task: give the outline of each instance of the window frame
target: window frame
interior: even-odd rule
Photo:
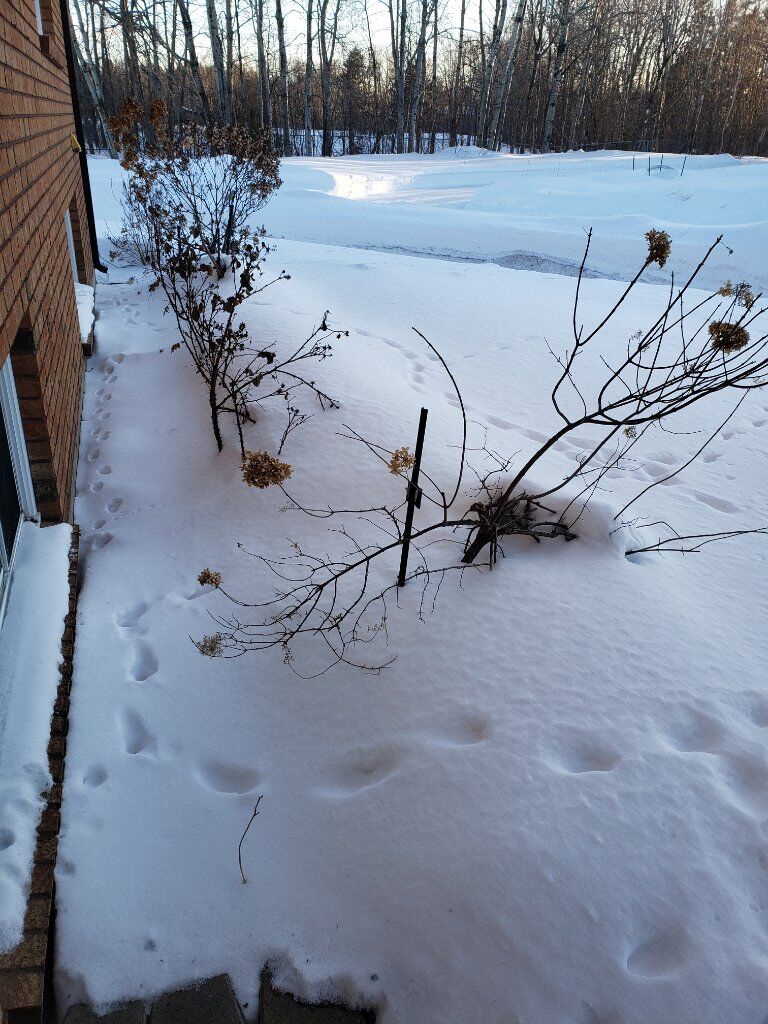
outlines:
[[[78,265],[77,252],[75,244],[71,213],[70,208],[65,208],[65,228],[73,277],[76,283],[80,281],[80,270]]]
[[[42,37],[46,35],[44,28],[41,0],[34,0],[34,5],[38,34]]]
[[[3,619],[13,571],[13,564],[18,544],[21,523],[28,519],[37,519],[37,512],[26,444],[13,374],[11,359],[9,354],[0,368],[0,411],[5,427],[21,513],[15,535],[10,557],[6,555],[4,544],[0,544],[0,626]]]

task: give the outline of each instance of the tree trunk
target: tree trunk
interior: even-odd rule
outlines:
[[[414,72],[414,79],[411,91],[411,100],[408,125],[408,152],[415,152],[417,143],[416,136],[417,121],[422,93],[422,81],[425,59],[426,31],[428,16],[428,0],[422,0],[421,7],[420,33],[417,44],[416,61]]]
[[[461,0],[460,22],[455,73],[453,81],[449,135],[449,146],[457,146],[459,110],[459,95],[461,83],[463,59],[464,31],[466,8],[466,0]]]
[[[288,97],[288,67],[285,40],[284,25],[281,0],[275,0],[275,14],[278,38],[280,72],[279,77],[279,104],[282,139],[282,152],[284,156],[292,156],[292,148],[290,132]]]
[[[224,64],[224,53],[216,8],[214,0],[206,0],[206,8],[212,56],[217,90],[220,122],[227,127],[232,122],[231,111],[231,97]]]
[[[82,51],[76,33],[72,33],[73,48],[76,61],[81,70],[82,79],[88,92],[96,119],[110,157],[115,159],[118,155],[112,135],[108,125],[101,82],[91,51],[79,4],[74,5],[80,31],[83,38],[83,47]]]
[[[405,76],[406,71],[405,50],[407,22],[407,13],[406,0],[399,0],[400,5],[399,16],[398,59],[397,63],[396,84],[396,152],[401,153],[405,152]]]
[[[429,153],[434,154],[436,150],[437,112],[437,69],[438,47],[438,6],[436,0],[433,0],[433,43],[432,64],[431,87],[430,93],[431,99],[431,126],[429,146]]]
[[[305,156],[313,156],[313,128],[312,105],[312,28],[313,0],[307,0],[306,29],[305,93],[304,104],[304,116]]]
[[[526,0],[518,0],[517,6],[507,47],[507,56],[502,73],[498,79],[491,110],[488,133],[491,149],[498,150],[501,146],[501,114],[504,102],[509,86],[510,79],[515,65],[526,5]]]
[[[193,29],[187,0],[176,0],[184,31],[186,51],[188,55],[191,74],[200,103],[200,110],[206,127],[212,126],[212,119],[210,106],[201,76],[199,63],[196,51]]]
[[[272,130],[272,115],[269,77],[264,40],[264,0],[254,0],[254,8],[261,98],[261,125],[269,134],[271,140]]]
[[[560,87],[562,81],[565,55],[567,49],[570,20],[567,10],[560,13],[559,21],[559,33],[552,80],[547,104],[542,142],[542,152],[547,153],[551,152],[555,113]]]
[[[492,33],[487,57],[484,66],[476,132],[479,145],[487,147],[488,135],[488,104],[492,77],[495,69],[503,31],[506,19],[507,0],[497,0],[496,5]]]

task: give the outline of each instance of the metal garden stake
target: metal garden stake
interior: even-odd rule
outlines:
[[[410,480],[408,484],[406,517],[404,527],[400,567],[397,583],[400,588],[406,583],[407,566],[414,513],[414,509],[420,507],[422,491],[418,485],[420,469],[428,412],[426,408],[421,409],[413,466]]]

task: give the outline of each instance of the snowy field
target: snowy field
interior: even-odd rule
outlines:
[[[281,511],[283,495],[244,486],[234,437],[216,455],[201,387],[182,354],[168,352],[177,335],[158,298],[120,269],[97,288],[97,349],[89,367],[76,512],[83,531],[84,562],[57,886],[57,969],[62,1006],[84,997],[103,1005],[227,970],[252,1021],[261,966],[271,958],[279,981],[302,997],[329,995],[376,1007],[384,1024],[759,1024],[768,1016],[768,690],[766,686],[768,538],[749,536],[690,554],[626,559],[623,534],[610,534],[616,509],[702,443],[691,430],[716,427],[731,407],[720,395],[673,433],[647,435],[639,460],[591,505],[573,544],[512,542],[497,570],[443,586],[433,614],[417,618],[418,592],[407,587],[387,623],[394,664],[375,677],[344,667],[304,682],[275,654],[204,660],[189,639],[212,631],[210,613],[228,613],[226,600],[195,582],[201,568],[220,568],[231,590],[258,597],[266,582],[239,547],[280,555],[294,536],[315,551],[326,543],[325,523]],[[446,482],[453,471],[459,418],[447,379],[410,328],[418,327],[439,347],[461,384],[470,417],[498,451],[524,458],[557,426],[549,398],[557,367],[547,349],[567,345],[577,265],[589,226],[597,233],[581,314],[588,323],[607,310],[645,253],[644,232],[653,226],[671,232],[674,268],[686,268],[721,230],[734,256],[718,258],[704,283],[764,279],[768,249],[768,164],[713,158],[668,158],[649,177],[623,153],[525,159],[470,154],[284,162],[284,187],[262,217],[278,244],[271,264],[293,276],[249,303],[252,339],[287,346],[304,339],[326,309],[350,334],[318,370],[318,381],[342,402],[340,411],[319,412],[287,442],[293,492],[314,504],[390,501],[401,484],[338,433],[345,423],[391,449],[413,444],[420,408],[430,407],[424,466]],[[635,506],[632,513],[695,533],[768,524],[768,391],[750,396],[698,462]],[[119,166],[100,158],[90,162],[99,227],[118,222]],[[616,344],[653,319],[667,290],[641,285],[621,313]],[[275,406],[250,428],[249,447],[274,450],[284,424]],[[555,448],[542,472],[555,481],[570,472],[590,436]],[[261,793],[260,811],[243,846],[244,886],[236,846]]]

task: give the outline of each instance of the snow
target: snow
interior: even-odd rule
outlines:
[[[301,997],[334,996],[376,1007],[383,1024],[650,1024],[758,1024],[768,1007],[768,746],[766,540],[750,535],[689,556],[625,558],[625,534],[612,534],[614,513],[636,492],[702,443],[690,430],[719,424],[731,406],[723,395],[671,432],[647,437],[640,461],[591,506],[572,544],[511,542],[498,569],[444,584],[433,613],[418,619],[419,590],[408,586],[387,618],[392,665],[376,677],[342,666],[311,682],[298,678],[277,652],[228,660],[204,660],[189,640],[214,630],[210,616],[232,611],[226,599],[195,581],[205,566],[221,570],[229,590],[256,599],[270,586],[242,549],[280,555],[296,537],[307,550],[326,550],[329,524],[281,511],[283,495],[244,486],[232,432],[221,455],[215,452],[201,387],[181,352],[170,354],[176,333],[157,296],[123,269],[98,288],[98,350],[88,375],[76,513],[84,532],[83,571],[57,885],[57,978],[62,1007],[83,997],[103,1006],[227,970],[252,1020],[261,965],[275,961],[278,981]],[[549,395],[557,367],[549,353],[568,343],[574,281],[562,267],[580,258],[585,228],[596,227],[595,273],[626,278],[645,249],[642,234],[652,226],[670,229],[676,270],[722,229],[735,254],[711,275],[759,282],[766,256],[766,163],[694,157],[675,180],[633,171],[625,153],[533,158],[497,157],[475,152],[431,157],[285,161],[283,190],[261,217],[279,241],[271,264],[293,278],[252,299],[247,316],[253,338],[287,347],[305,338],[325,308],[351,334],[317,370],[318,383],[341,400],[340,411],[317,412],[285,448],[297,497],[324,504],[390,500],[401,484],[359,447],[338,436],[344,423],[390,448],[414,444],[420,406],[430,407],[424,467],[446,483],[454,472],[459,419],[449,382],[412,330],[415,325],[439,347],[461,384],[470,419],[486,425],[491,446],[522,459],[556,426]],[[671,483],[654,488],[633,512],[685,532],[750,527],[768,523],[768,394],[753,394],[698,461]],[[635,291],[616,324],[618,343],[655,315],[668,291],[651,283]],[[91,173],[101,234],[116,223],[117,163],[93,159]],[[614,302],[622,286],[599,277],[583,284],[583,319],[592,322]],[[274,405],[250,428],[249,445],[274,451],[284,424]],[[556,448],[541,473],[556,480],[570,471],[589,436]],[[562,263],[559,273],[527,273],[495,262],[519,251]],[[237,863],[237,844],[261,793],[260,813],[243,844],[244,886]],[[303,668],[319,667],[320,651],[310,644],[300,651]],[[395,578],[396,556],[380,578]]]
[[[95,289],[91,286],[77,282],[75,284],[78,314],[81,338],[83,343],[87,344],[95,319]]]
[[[30,521],[21,527],[6,613],[0,635],[0,952],[6,952],[20,942],[31,875],[37,827],[45,802],[43,795],[51,784],[47,753],[52,712],[59,681],[60,648],[69,595],[68,576],[71,526],[59,525],[43,529]]]

